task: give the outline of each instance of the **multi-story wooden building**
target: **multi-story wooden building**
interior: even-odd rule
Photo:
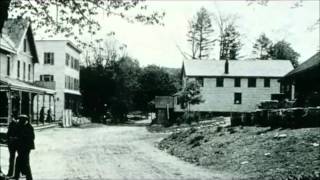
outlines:
[[[33,120],[39,120],[39,112],[40,106],[44,106],[41,100],[39,103],[39,98],[47,97],[47,99],[52,99],[52,115],[54,119],[54,97],[55,91],[38,86],[34,82],[34,65],[39,62],[31,26],[28,21],[20,19],[10,19],[5,22],[0,39],[0,117],[1,123],[8,123],[11,119],[11,118],[20,114],[26,114]]]
[[[68,109],[72,110],[73,114],[78,114],[81,100],[80,98],[81,96],[79,89],[80,81],[79,82],[80,58],[81,50],[78,48],[71,42],[67,40],[37,40],[36,45],[38,50],[39,62],[35,67],[35,80],[40,84],[44,85],[48,87],[56,90],[56,99],[57,109],[56,111],[57,119],[62,119],[64,110]]]
[[[197,81],[201,86],[201,95],[204,102],[196,105],[191,105],[190,110],[192,111],[209,112],[247,112],[254,111],[261,101],[274,99],[280,92],[280,84],[279,79],[294,68],[288,60],[231,60],[227,61],[203,60],[186,60],[183,62],[182,73],[182,88],[186,87],[187,82],[192,81]],[[176,97],[175,100],[175,111],[182,111],[181,107]]]

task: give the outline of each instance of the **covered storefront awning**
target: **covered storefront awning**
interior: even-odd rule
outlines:
[[[57,92],[54,90],[45,88],[36,86],[31,83],[24,82],[19,80],[6,77],[0,77],[0,90],[3,89],[7,89],[20,91],[36,93],[43,94],[48,94],[53,95]]]

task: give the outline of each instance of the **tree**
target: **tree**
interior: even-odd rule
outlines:
[[[190,105],[198,104],[204,101],[201,94],[200,87],[199,83],[196,81],[191,81],[187,83],[185,88],[181,91],[179,97],[178,95],[179,102],[181,103],[183,110],[184,108],[187,112],[188,114],[190,111]]]
[[[148,103],[154,100],[155,96],[169,96],[177,92],[176,81],[175,76],[168,73],[165,69],[155,65],[150,65],[142,69],[142,72],[138,80],[140,86],[140,90],[137,97],[136,96],[138,104],[140,110],[147,110],[148,108]]]
[[[0,3],[1,12],[0,21],[0,26],[7,19],[6,12],[11,12],[11,16],[21,18],[30,19],[37,28],[45,27],[47,33],[62,33],[68,36],[74,36],[76,40],[80,40],[76,35],[81,35],[84,31],[94,34],[100,29],[100,25],[97,19],[97,15],[103,13],[106,17],[113,16],[118,16],[130,22],[141,22],[147,24],[162,24],[161,21],[164,16],[164,12],[160,13],[158,12],[146,13],[147,6],[142,4],[141,5],[141,0],[128,1],[122,0],[117,1],[95,0],[84,0],[80,1],[76,0],[27,0],[29,1],[21,0],[1,0]],[[139,13],[133,14],[128,12],[135,9],[139,9]],[[10,8],[8,9],[8,4],[10,4]]]
[[[113,118],[114,122],[123,122],[127,120],[127,116],[128,112],[134,110],[136,106],[135,107],[136,102],[134,101],[139,89],[139,85],[138,80],[141,70],[138,61],[128,56],[122,57],[117,61],[113,63],[112,67],[114,71],[115,92],[110,103],[111,111]]]
[[[234,24],[229,24],[224,30],[221,37],[220,42],[220,60],[227,60],[225,59],[235,60],[237,59],[242,45],[240,41],[240,33],[237,31],[236,30]]]
[[[212,35],[214,31],[212,27],[210,16],[208,11],[203,7],[197,12],[197,13],[193,20],[189,22],[189,30],[187,34],[188,42],[190,42],[191,46],[191,58],[194,59],[201,59],[208,58],[210,49],[212,49],[213,46],[215,41],[212,37]]]
[[[272,46],[272,42],[264,33],[260,35],[253,47],[253,52],[257,57],[257,58],[262,60],[265,59],[269,59],[271,57],[270,52]]]
[[[296,68],[299,64],[297,59],[299,58],[300,54],[298,53],[291,47],[290,43],[289,43],[284,40],[280,40],[282,41],[279,41],[271,47],[270,54],[272,58],[273,59],[278,60],[276,59],[283,60],[290,60],[293,66]]]
[[[109,67],[105,67],[100,64],[92,64],[86,67],[82,66],[80,70],[80,91],[82,95],[82,101],[83,109],[82,113],[83,115],[91,117],[94,122],[101,122],[102,117],[105,113],[106,107],[111,102],[111,98],[114,96],[116,83],[113,78],[114,76],[114,70]]]
[[[234,14],[227,14],[229,15],[222,14],[218,9],[218,12],[213,14],[213,18],[216,23],[219,30],[219,40],[220,46],[219,59],[221,60],[225,59],[224,60],[228,58],[234,60],[236,60],[242,45],[240,41],[240,34],[236,29],[236,20],[240,17]]]

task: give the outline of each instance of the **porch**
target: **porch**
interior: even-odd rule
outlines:
[[[31,123],[37,126],[55,122],[55,114],[56,109],[55,102],[55,90],[48,89],[36,86],[33,84],[6,77],[0,77],[0,126],[7,126],[12,119],[12,118],[16,118],[21,114],[25,114],[29,116]]]

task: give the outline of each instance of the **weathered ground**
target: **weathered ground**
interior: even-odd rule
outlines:
[[[159,145],[161,149],[165,150],[169,153],[187,161],[215,170],[221,170],[234,173],[242,174],[242,177],[246,179],[280,179],[301,180],[320,179],[320,128],[288,129],[275,129],[256,127],[210,127],[194,128],[177,132],[164,139]]]
[[[43,180],[48,179],[231,179],[229,175],[207,170],[188,163],[181,160],[157,149],[155,144],[168,134],[154,133],[149,133],[144,126],[108,126],[92,125],[84,128],[65,128],[67,129],[57,128],[36,132],[36,150],[31,152],[31,166],[35,179]],[[1,160],[2,170],[6,172],[8,164],[7,161],[8,155],[6,147],[1,147]]]

